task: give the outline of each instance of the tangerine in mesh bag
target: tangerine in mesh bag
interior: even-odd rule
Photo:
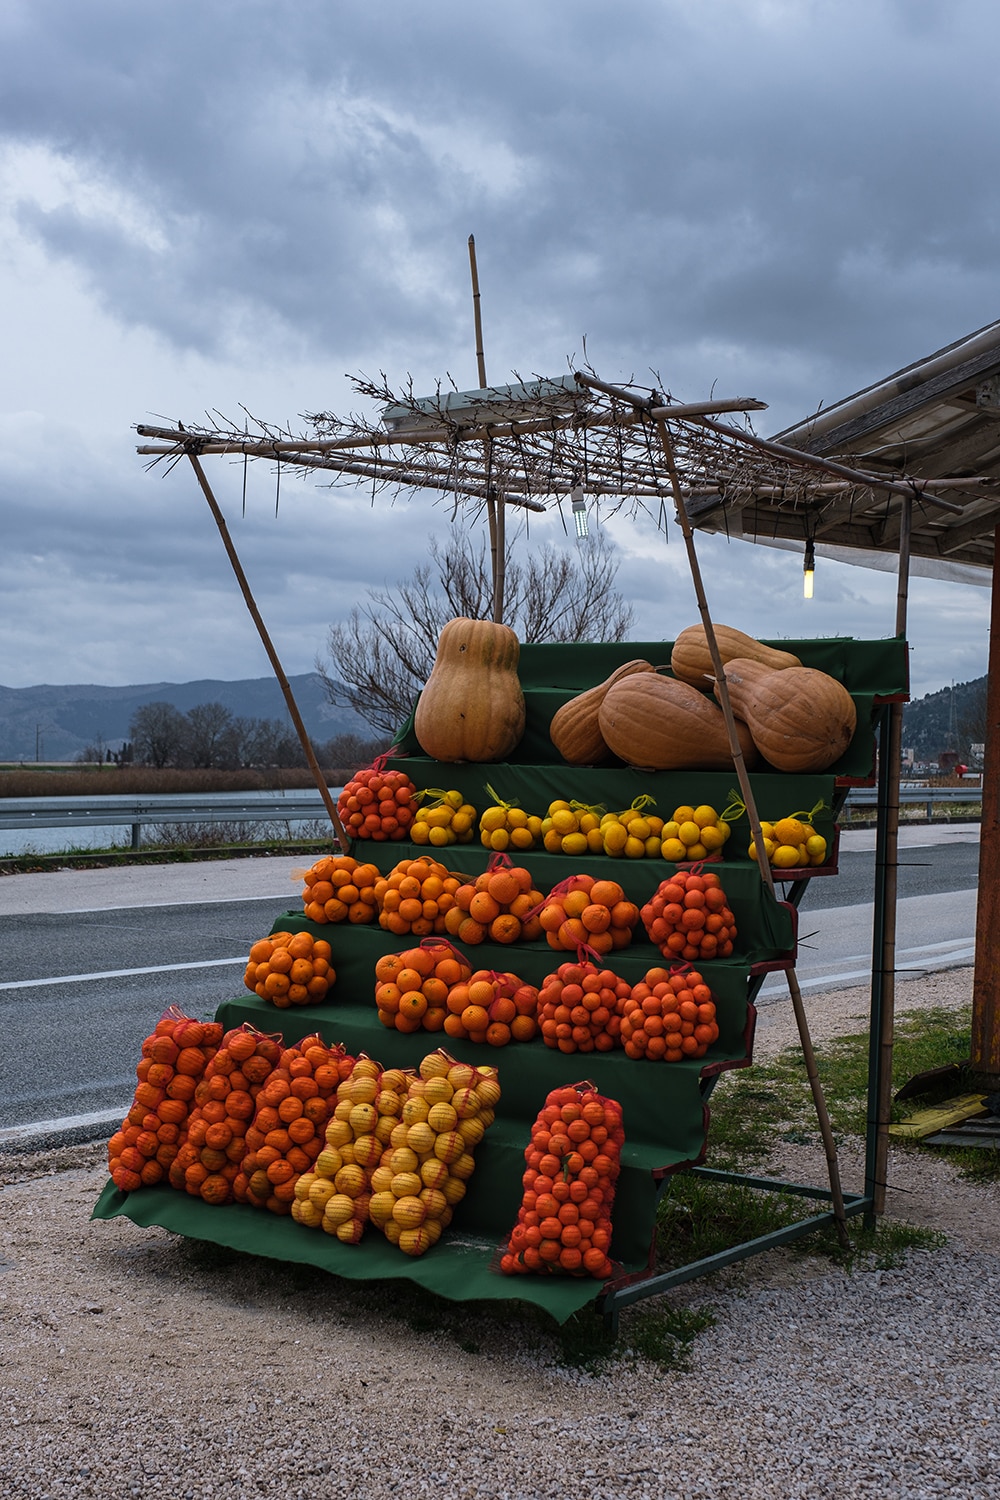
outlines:
[[[354,1062],[341,1046],[330,1047],[315,1033],[282,1050],[276,1064],[257,1092],[253,1121],[246,1133],[247,1149],[232,1189],[237,1200],[284,1216],[291,1212],[297,1180],[312,1169],[323,1148],[325,1130],[335,1105],[337,1087]]]
[[[593,1084],[587,1081],[552,1090],[535,1121],[525,1153],[524,1191],[518,1217],[498,1264],[502,1274],[560,1274],[607,1279],[611,1273],[612,1210],[624,1136],[621,1104],[599,1093]]]
[[[201,1022],[184,1014],[176,1005],[163,1012],[152,1034],[144,1040],[136,1069],[137,1083],[129,1112],[108,1143],[109,1172],[116,1187],[125,1192],[159,1183],[168,1175],[178,1154],[197,1085],[222,1039],[222,1026],[216,1022]]]
[[[376,864],[362,862],[349,854],[324,856],[302,873],[304,916],[319,924],[347,922],[354,924],[368,924],[377,920],[378,914],[374,891],[375,882],[381,877]]]
[[[631,986],[628,981],[594,961],[600,956],[588,947],[580,945],[577,961],[567,961],[545,977],[539,991],[537,1016],[539,1028],[546,1045],[565,1053],[611,1050],[619,1045],[620,1007],[631,994]]]
[[[245,1139],[262,1079],[270,1073],[280,1053],[280,1036],[266,1036],[250,1026],[240,1026],[227,1032],[196,1083],[188,1117],[182,1128],[178,1149],[169,1169],[170,1185],[217,1207],[232,1201],[234,1183],[247,1148]]]
[[[719,1038],[716,999],[701,973],[687,964],[649,969],[619,1006],[621,1044],[630,1058],[676,1062],[704,1057],[710,1046]]]

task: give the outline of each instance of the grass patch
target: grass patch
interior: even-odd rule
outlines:
[[[740,1171],[766,1158],[777,1139],[793,1140],[805,1145],[819,1139],[812,1099],[800,1050],[788,1046],[775,1059],[724,1075],[712,1096],[712,1165]],[[911,1077],[935,1067],[967,1059],[971,1045],[971,1006],[959,1009],[937,1008],[900,1014],[896,1019],[892,1087],[898,1088]],[[835,1137],[864,1137],[866,1129],[869,1038],[867,1032],[844,1036],[815,1046],[816,1058]],[[916,1107],[910,1100],[893,1107],[893,1120],[901,1119]],[[956,1092],[953,1081],[940,1090],[939,1098]],[[925,1102],[938,1102],[931,1093]]]
[[[558,1360],[565,1367],[579,1369],[591,1375],[599,1375],[612,1364],[643,1359],[652,1363],[663,1372],[690,1369],[694,1342],[702,1331],[714,1325],[715,1317],[710,1308],[675,1308],[660,1298],[648,1304],[640,1304],[623,1314],[618,1333],[611,1331],[601,1316],[586,1309],[568,1319],[557,1331]]]
[[[788,1047],[774,1059],[723,1075],[711,1097],[710,1165],[718,1170],[760,1174],[780,1143],[820,1146],[821,1142],[804,1063],[797,1047]],[[824,1209],[827,1205],[792,1195],[679,1174],[671,1180],[658,1209],[658,1260],[664,1270],[700,1260],[785,1227]],[[938,1008],[898,1015],[893,1065],[893,1087],[929,1069],[968,1058],[970,1049],[971,1009]],[[868,1032],[841,1037],[816,1046],[817,1063],[836,1140],[863,1139],[867,1128]],[[944,1237],[912,1225],[883,1220],[870,1232],[855,1218],[849,1224],[851,1248],[845,1252],[832,1230],[820,1230],[791,1245],[798,1253],[821,1254],[850,1269],[855,1264],[879,1267],[897,1265],[908,1248],[938,1248]],[[927,1148],[918,1143],[894,1142],[893,1150],[937,1150],[953,1161],[963,1177],[988,1183],[1000,1177],[1000,1150]],[[954,1080],[937,1092],[893,1107],[894,1120],[957,1091]]]

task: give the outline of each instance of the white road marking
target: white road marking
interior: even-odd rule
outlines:
[[[173,901],[144,901],[140,904],[133,902],[87,908],[67,908],[46,912],[39,910],[38,915],[67,915],[97,914],[106,912],[144,910],[154,907],[158,909],[190,905],[202,905],[241,904],[253,901],[268,901],[273,902],[286,901],[296,893],[284,891],[277,895],[244,896],[225,898],[211,896]]]
[[[13,1144],[48,1134],[64,1133],[80,1128],[100,1125],[117,1127],[128,1112],[130,1103],[114,1111],[105,1111],[32,1123],[8,1128],[0,1129],[0,1146]]]
[[[973,939],[961,938],[953,940],[915,946],[897,951],[896,973],[920,972],[940,967],[943,961],[955,966],[974,960],[975,944]],[[858,969],[840,969],[822,974],[803,977],[801,967],[797,967],[800,989],[834,985],[842,985],[851,980],[869,979],[871,975],[871,956],[858,955],[845,956],[843,963],[866,962],[866,967]],[[760,992],[761,998],[782,993],[786,987],[776,975]],[[914,955],[928,954],[926,960]]]
[[[237,957],[167,965],[140,967],[120,970],[51,977],[0,983],[0,991],[18,990],[26,988],[95,981],[113,978],[205,968],[210,967],[239,965],[245,968],[248,960],[246,954]]]

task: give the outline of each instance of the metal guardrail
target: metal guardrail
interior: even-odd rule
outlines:
[[[932,821],[934,806],[945,804],[982,804],[982,786],[971,785],[967,787],[901,787],[899,797],[901,805],[925,803],[927,821]],[[877,805],[878,791],[876,787],[866,788],[851,788],[844,804],[847,809]]]
[[[132,848],[140,847],[141,827],[159,824],[179,824],[267,822],[296,822],[329,819],[319,792],[302,791],[268,798],[249,798],[241,800],[209,794],[165,795],[149,798],[116,797],[77,799],[63,797],[0,799],[0,830],[30,830],[34,828],[131,826]]]

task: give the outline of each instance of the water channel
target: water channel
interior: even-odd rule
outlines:
[[[0,857],[27,854],[48,854],[97,849],[127,848],[131,845],[132,833],[130,824],[91,825],[84,827],[61,827],[14,829],[0,829]],[[329,823],[318,791],[316,797],[316,819],[266,822],[247,822],[234,815],[234,825],[240,829],[239,842],[272,838],[323,837]],[[198,831],[198,824],[160,825],[144,823],[141,836],[143,847],[156,847],[165,826],[179,836],[170,838],[170,844],[184,843]],[[274,802],[282,794],[274,791],[214,793],[204,797],[215,807],[228,802],[238,808],[255,801]],[[106,802],[109,806],[134,802],[136,798],[110,796],[87,799],[96,806]],[[143,805],[155,805],[160,799],[155,794],[142,796]],[[193,794],[184,801],[196,806],[200,794]],[[295,794],[297,801],[309,795],[308,791],[298,790]],[[330,788],[334,799],[338,797],[342,788]]]

